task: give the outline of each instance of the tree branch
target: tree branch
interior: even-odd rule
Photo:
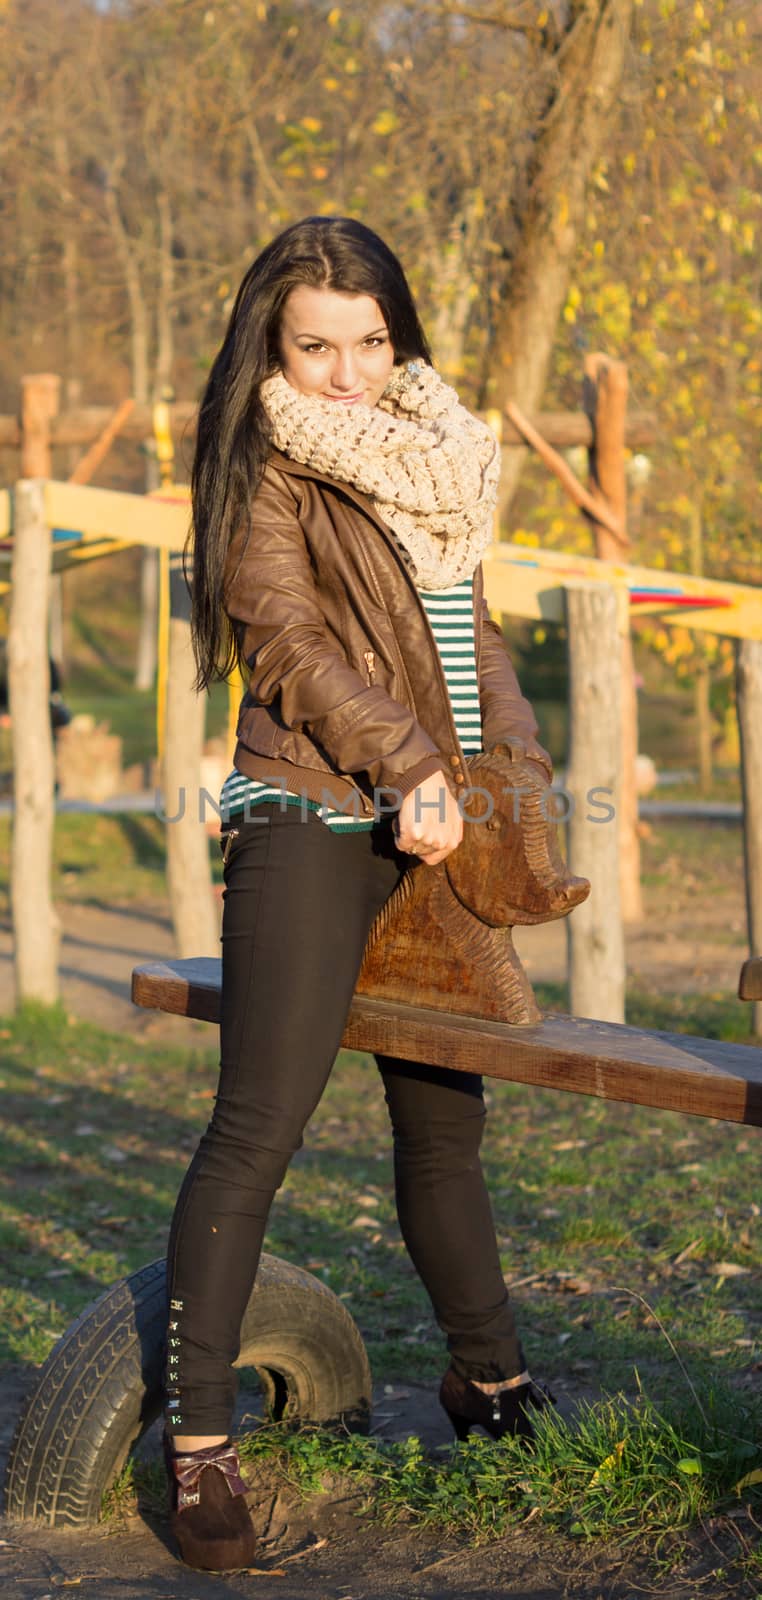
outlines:
[[[446,0],[441,0],[440,4],[419,4],[415,6],[416,14],[442,17],[454,17],[482,25],[496,27],[521,33],[528,37],[541,38],[543,30],[536,23],[525,21],[516,14],[504,13],[492,14],[477,12],[457,3],[451,4]]]

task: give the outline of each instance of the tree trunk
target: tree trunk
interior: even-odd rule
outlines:
[[[157,197],[159,265],[156,324],[157,337],[154,399],[166,398],[165,392],[171,388],[174,359],[173,324],[172,319],[172,297],[174,285],[174,261],[172,251],[172,216],[169,195],[165,190],[160,190]]]
[[[148,404],[150,386],[149,371],[150,319],[142,282],[137,250],[126,230],[119,205],[117,184],[118,164],[109,174],[105,195],[107,217],[118,256],[121,262],[129,306],[132,361],[132,390],[136,405]],[[156,673],[156,639],[158,608],[158,552],[145,546],[141,558],[140,593],[140,623],[136,655],[135,688],[147,692],[153,687]],[[148,492],[159,485],[155,463],[149,455],[146,471],[146,488]]]
[[[741,751],[741,768],[743,801],[745,880],[749,950],[750,955],[762,955],[762,640],[743,639],[738,642],[736,652],[736,689]],[[762,1002],[756,1000],[752,1005],[752,1030],[755,1035],[762,1035]]]
[[[8,679],[14,775],[14,804],[11,855],[11,888],[16,1006],[30,999],[53,1005],[58,999],[58,954],[60,926],[51,895],[51,873],[54,815],[54,758],[49,705],[50,681],[47,634],[50,568],[50,532],[46,523],[42,483],[33,479],[19,482],[15,488],[10,617],[8,641]]]
[[[480,406],[501,408],[513,398],[528,415],[539,410],[584,210],[587,182],[602,149],[621,80],[634,0],[584,0],[575,8],[571,25],[557,54],[552,97],[538,139],[523,216],[519,218],[520,243],[507,268],[506,298],[497,316],[495,334],[489,345]],[[500,491],[500,511],[504,515],[516,487],[525,456],[524,449],[505,452]]]
[[[569,754],[566,783],[574,804],[568,823],[568,860],[572,873],[590,878],[591,896],[566,918],[571,1013],[612,1022],[625,1021],[625,959],[619,883],[619,815],[621,763],[621,659],[616,592],[608,586],[584,583],[566,590],[569,673]],[[605,807],[614,807],[614,816],[607,817]]]
[[[456,385],[462,373],[464,341],[469,315],[473,302],[473,277],[472,260],[484,211],[483,197],[478,192],[471,196],[467,204],[451,223],[446,244],[432,253],[432,275],[437,287],[436,313],[431,333],[431,343],[438,368],[448,382]]]
[[[119,205],[115,172],[110,172],[105,191],[106,212],[113,240],[122,268],[130,313],[130,327],[132,362],[132,380],[133,396],[137,404],[146,404],[149,398],[149,346],[150,330],[148,309],[143,289],[137,251],[126,230]]]

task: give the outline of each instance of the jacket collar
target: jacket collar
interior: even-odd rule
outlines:
[[[415,585],[401,554],[398,543],[388,524],[381,518],[370,499],[352,485],[320,472],[308,465],[294,460],[273,446],[268,461],[277,469],[297,477],[311,479],[338,491],[356,503],[383,533],[407,580],[415,590]],[[477,608],[481,607],[482,583],[481,563],[474,572],[474,594]]]
[[[352,500],[379,528],[385,536],[403,569],[407,570],[401,556],[397,540],[389,526],[380,516],[371,499],[349,483],[320,472],[308,465],[294,460],[273,447],[267,462],[277,469],[297,477],[309,479],[325,485]]]

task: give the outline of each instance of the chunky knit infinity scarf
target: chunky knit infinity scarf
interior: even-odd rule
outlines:
[[[410,362],[395,367],[376,407],[360,402],[347,406],[294,390],[280,371],[263,381],[259,390],[270,422],[272,443],[286,455],[366,493],[407,554],[417,586],[425,590],[444,589],[471,575],[493,536],[493,520],[500,466],[499,446],[489,427],[463,407],[456,392],[427,363]]]

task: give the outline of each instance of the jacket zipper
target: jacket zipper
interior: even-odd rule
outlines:
[[[375,668],[375,652],[370,649],[366,649],[363,654],[366,665],[366,671],[368,686],[374,686],[376,677]]]
[[[351,486],[340,485],[340,491],[351,501],[379,528],[400,565],[405,580],[408,584],[424,624],[424,628],[428,632],[446,708],[449,718],[453,742],[463,762],[464,772],[468,771],[466,760],[455,726],[443,667],[430,622],[411,577],[394,546],[394,542],[383,524],[352,490]],[[308,477],[314,481],[323,482],[330,488],[336,489],[336,482],[327,475],[310,470],[306,473],[293,473],[297,477]],[[360,550],[376,592],[384,603],[370,563],[364,550]],[[481,621],[474,616],[474,634],[477,675],[479,667],[477,622]],[[397,655],[413,701],[412,689],[398,646]]]
[[[450,698],[443,667],[430,622],[411,577],[394,548],[393,552],[399,561],[405,580],[409,587],[425,628],[429,635],[431,648],[437,670],[450,725],[454,746],[460,755],[465,771],[467,771],[466,758],[459,740],[452,715]],[[369,559],[363,549],[361,555],[372,584],[383,606],[384,601]],[[395,645],[401,676],[407,684],[411,700],[414,704],[413,690],[395,637]],[[364,657],[369,674],[368,683],[375,682],[375,671],[371,680],[370,672],[375,662],[375,654],[371,651],[364,651]],[[474,614],[474,633],[475,655],[477,650],[477,622]],[[373,520],[388,540],[388,534],[375,517]],[[365,513],[365,508],[356,500],[359,509]],[[478,674],[478,656],[476,656],[477,676]],[[372,659],[369,663],[369,655]]]

